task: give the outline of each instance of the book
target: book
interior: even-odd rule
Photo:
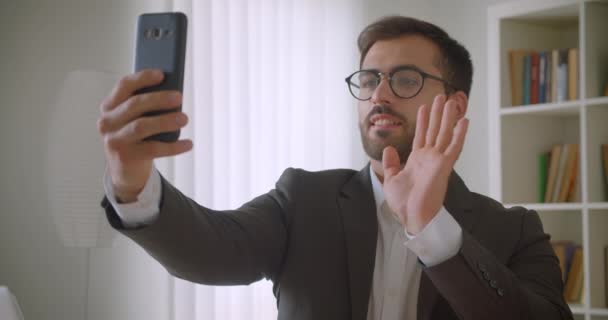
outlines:
[[[530,88],[531,76],[531,56],[530,54],[526,54],[525,56],[524,54],[524,78],[522,90],[523,90],[523,105],[529,105],[530,103],[530,92],[531,86]]]
[[[578,82],[579,84],[578,77],[578,48],[572,48],[568,50],[568,100],[574,100],[578,99]]]
[[[523,92],[524,70],[524,57],[527,51],[521,50],[511,50],[509,53],[511,92],[511,106],[518,106],[523,105]]]
[[[539,64],[540,56],[538,52],[532,52],[530,56],[531,56],[530,69],[530,89],[529,87],[530,93],[530,104],[539,104]]]
[[[583,272],[583,252],[581,246],[577,246],[574,252],[570,268],[568,274],[565,287],[564,294],[565,298],[567,302],[572,302],[576,303],[580,301],[582,292],[583,282],[584,277]]]
[[[558,170],[562,146],[560,145],[556,145],[552,147],[549,165],[547,183],[544,201],[546,203],[552,202],[553,191],[555,187],[555,181],[557,177],[557,168]]]
[[[556,48],[556,50],[552,50],[551,61],[551,102],[557,102],[557,83],[559,56],[559,52]]]
[[[569,252],[571,255],[574,251],[568,249],[575,247],[574,243],[571,241],[551,241],[551,248],[552,246],[555,253],[555,255],[559,261],[559,267],[562,273],[562,280],[565,284],[567,279],[569,263],[573,256],[568,256]]]
[[[552,98],[552,90],[553,86],[552,79],[553,75],[552,74],[552,64],[553,66],[552,59],[552,51],[546,51],[545,54],[546,61],[545,66],[545,93],[544,95],[545,99],[545,103],[550,103],[555,101]]]
[[[568,198],[569,193],[573,187],[574,181],[577,175],[576,173],[578,172],[577,168],[578,148],[579,150],[578,144],[570,144],[568,147],[568,153],[565,167],[558,198],[557,202],[565,202]]]
[[[550,152],[546,152],[539,155],[538,164],[538,168],[539,172],[538,177],[538,202],[543,204],[545,197],[546,189],[547,185],[548,169],[549,160],[550,156]]]
[[[558,52],[557,77],[556,78],[557,83],[556,86],[557,93],[556,94],[556,102],[563,102],[567,100],[568,94],[568,50],[559,49]]]
[[[562,276],[562,281],[566,280],[565,279],[565,270],[566,272],[565,265],[565,246],[563,245],[552,243],[552,246],[557,258],[558,258],[560,268]]]
[[[568,157],[570,145],[568,144],[562,146],[561,152],[559,158],[559,163],[557,167],[557,174],[555,184],[552,195],[551,202],[557,202],[560,194],[562,182],[565,172],[566,165]]]
[[[580,150],[578,145],[576,145],[576,153],[574,163],[571,170],[571,176],[568,184],[569,186],[565,196],[564,201],[573,202],[577,202],[578,190],[579,173],[580,167],[579,168],[580,158]]]
[[[602,163],[604,178],[604,182],[605,200],[608,200],[608,144],[602,144],[601,146],[601,150],[602,160],[601,158]]]
[[[577,176],[574,182],[572,190],[569,193],[568,200],[566,201],[571,202],[580,202],[580,179],[578,175],[579,174],[578,170],[576,171],[577,175]],[[576,160],[580,161],[580,155]],[[577,167],[578,169],[578,165],[577,163]]]
[[[544,51],[539,53],[539,82],[538,103],[545,103],[546,101],[546,95],[545,97],[546,89],[546,84],[547,56],[546,51],[545,53]]]
[[[563,241],[566,243],[565,248],[565,267],[564,284],[567,283],[568,277],[570,275],[570,271],[572,266],[572,263],[576,249],[581,246],[576,244],[572,241]]]
[[[559,263],[562,281],[564,285],[564,298],[570,302],[577,302],[582,301],[583,269],[583,255],[582,247],[573,241],[567,240],[559,240],[550,242]]]

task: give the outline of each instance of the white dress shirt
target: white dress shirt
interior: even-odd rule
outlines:
[[[161,179],[160,174],[153,165],[152,172],[144,188],[137,198],[137,202],[122,204],[118,204],[113,189],[111,178],[106,169],[104,176],[104,190],[109,201],[122,221],[124,226],[128,228],[133,228],[142,225],[152,224],[158,216],[161,197]]]
[[[428,267],[438,264],[457,254],[462,242],[462,230],[453,217],[442,207],[438,213],[418,235],[413,236],[408,233],[397,217],[390,209],[385,200],[382,185],[370,166],[370,173],[378,220],[378,234],[372,288],[368,308],[367,320],[387,320],[391,319],[416,320],[419,286],[423,266],[418,262],[418,258]]]
[[[373,195],[376,203],[378,222],[378,234],[372,288],[369,301],[367,320],[416,320],[419,284],[423,266],[418,263],[418,259],[428,267],[438,264],[456,255],[462,244],[462,229],[452,216],[442,207],[438,213],[417,236],[413,236],[408,234],[397,218],[386,205],[382,185],[370,166]],[[104,178],[104,188],[108,199],[127,228],[153,223],[158,216],[161,197],[161,180],[159,172],[153,167],[151,175],[144,188],[137,198],[136,202],[125,204],[118,204],[114,195],[111,180],[106,170]]]

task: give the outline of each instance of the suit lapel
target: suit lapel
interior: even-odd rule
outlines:
[[[449,179],[448,188],[444,202],[444,206],[449,213],[454,217],[464,231],[471,233],[475,219],[475,215],[472,210],[472,195],[462,180],[454,170]],[[438,300],[439,294],[436,288],[423,270],[421,277],[417,309],[417,320],[429,320],[432,314],[433,309]]]
[[[343,187],[338,197],[338,202],[343,225],[350,283],[351,319],[356,320],[365,320],[366,318],[373,275],[378,230],[375,203],[372,191],[368,165],[362,170],[354,175]]]
[[[373,278],[378,229],[375,202],[371,186],[369,163],[365,168],[353,175],[344,185],[338,197],[338,202],[344,230],[350,284],[351,320],[365,320],[367,313]],[[444,206],[465,231],[471,233],[475,219],[475,215],[472,211],[472,195],[458,174],[453,171],[450,177]],[[417,311],[419,320],[430,320],[433,308],[437,301],[439,294],[432,282],[423,271],[421,276]]]
[[[430,319],[431,314],[432,310],[436,303],[438,295],[438,291],[432,283],[424,271],[423,271],[421,275],[417,307],[417,320],[426,320]]]

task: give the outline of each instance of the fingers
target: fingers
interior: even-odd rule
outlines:
[[[188,120],[187,116],[181,112],[173,112],[171,113],[149,117],[141,117],[129,123],[116,132],[111,134],[111,139],[114,139],[114,145],[124,145],[137,143],[147,137],[160,133],[174,131],[179,129],[186,125]]]
[[[447,152],[446,149],[452,146],[452,153],[458,146],[457,141],[458,137],[455,128],[457,121],[461,122],[457,119],[458,115],[458,102],[452,99],[446,101],[445,95],[437,95],[434,100],[433,105],[431,110],[427,112],[426,108],[421,107],[418,112],[416,132],[413,144],[413,149],[425,147],[435,148],[441,153]],[[469,124],[467,119],[465,124],[461,124],[461,128],[458,130],[463,130],[462,126],[465,126],[465,130],[464,134],[466,134],[466,127]]]
[[[161,82],[163,78],[162,70],[145,70],[140,72],[128,75],[122,78],[110,94],[101,105],[101,115],[98,121],[98,129],[103,137],[107,160],[113,162],[116,168],[123,168],[131,166],[131,171],[128,175],[124,172],[118,173],[128,176],[122,178],[127,179],[139,176],[134,168],[138,168],[146,163],[144,160],[151,160],[157,157],[171,156],[185,152],[192,148],[192,142],[188,140],[180,140],[176,142],[168,143],[157,141],[141,141],[144,139],[159,133],[179,130],[187,124],[188,118],[183,112],[171,111],[181,105],[181,93],[174,91],[159,91],[139,94],[135,94],[139,89],[152,86]],[[161,111],[159,115],[147,114],[153,111]],[[166,109],[170,113],[163,113]]]
[[[121,158],[120,160],[125,163],[134,161],[151,160],[161,157],[174,156],[191,150],[193,146],[191,139],[184,139],[169,143],[151,140],[142,142],[131,146],[130,150],[125,150],[119,153]]]
[[[102,112],[110,111],[125,101],[134,94],[134,92],[142,88],[160,84],[165,76],[161,70],[153,69],[147,69],[123,77],[117,84],[110,95],[101,103],[100,108]]]
[[[450,143],[445,152],[446,156],[452,159],[453,163],[457,160],[463,148],[466,134],[468,130],[469,122],[468,118],[461,118],[457,123],[453,134],[454,136]]]
[[[383,153],[382,160],[384,176],[385,181],[395,175],[400,171],[400,161],[399,156],[395,148],[391,146],[384,147]]]
[[[192,141],[188,139],[180,140],[171,143],[167,143],[156,141],[149,141],[143,142],[137,146],[137,153],[142,155],[150,159],[177,155],[191,150],[193,146]]]
[[[177,91],[159,91],[132,96],[122,104],[104,113],[98,123],[98,129],[101,134],[109,132],[117,131],[128,123],[140,117],[145,113],[152,111],[169,110],[176,108],[181,104],[181,94]]]
[[[428,128],[429,114],[429,109],[427,105],[423,105],[418,109],[417,116],[415,134],[413,142],[412,149],[415,150],[424,147],[425,143],[426,133]]]
[[[436,140],[441,124],[442,116],[446,98],[443,94],[435,97],[430,114],[429,125],[426,134],[425,141],[425,145],[431,147],[435,145]]]
[[[148,117],[141,117],[125,126],[116,132],[111,132],[104,135],[104,143],[108,151],[115,155],[122,164],[131,163],[134,161],[151,160],[155,158],[176,155],[188,151],[192,148],[192,142],[189,140],[181,140],[170,143],[155,141],[142,141],[142,139],[155,134],[163,132],[173,131],[185,126],[188,120],[185,114],[178,112],[172,112],[172,113]]]
[[[445,105],[441,122],[441,126],[438,134],[435,146],[439,151],[443,153],[449,144],[453,139],[454,127],[456,123],[457,109],[457,102],[453,100],[449,100]]]

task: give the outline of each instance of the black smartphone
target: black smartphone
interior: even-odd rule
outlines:
[[[138,94],[157,91],[172,90],[183,92],[183,85],[187,31],[187,16],[180,12],[168,12],[164,13],[147,13],[139,16],[137,22],[136,44],[134,62],[134,72],[144,69],[161,69],[164,73],[164,79],[159,85],[143,88],[134,93]],[[159,133],[146,138],[143,140],[155,140],[165,142],[174,142],[178,140],[181,130]],[[171,110],[156,111],[145,113],[144,116],[153,116],[177,111],[181,111],[181,106]]]

